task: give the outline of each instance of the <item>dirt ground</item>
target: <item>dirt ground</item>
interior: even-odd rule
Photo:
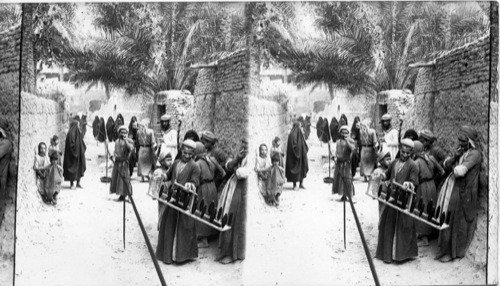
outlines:
[[[217,251],[217,241],[212,241],[208,249],[200,249],[197,261],[179,265],[167,265],[159,262],[168,285],[334,285],[374,284],[350,207],[346,203],[347,225],[347,249],[343,247],[343,204],[332,199],[330,186],[321,180],[329,173],[322,167],[321,157],[326,154],[327,147],[316,142],[310,142],[310,170],[305,183],[307,190],[293,191],[288,183],[282,196],[281,205],[277,208],[264,205],[256,189],[249,189],[247,240],[247,257],[245,261],[225,266],[214,261]],[[126,250],[123,249],[122,230],[123,204],[115,201],[116,197],[108,194],[109,185],[101,183],[99,179],[104,173],[103,160],[97,156],[104,153],[104,146],[87,137],[87,171],[82,181],[84,189],[70,190],[69,183],[65,182],[56,207],[44,206],[29,227],[29,239],[16,252],[16,285],[160,285],[152,262],[131,205],[127,203]],[[450,284],[485,284],[485,269],[475,269],[470,261],[464,259],[445,264],[432,259],[437,250],[436,241],[432,241],[430,247],[420,248],[418,259],[402,264],[386,264],[378,260],[374,261],[381,285]],[[377,202],[364,194],[368,185],[357,176],[354,183],[356,190],[355,205],[371,254],[375,252],[377,240],[378,209]],[[134,175],[133,186],[135,201],[153,247],[157,245],[157,202],[146,195],[148,183],[141,183]]]

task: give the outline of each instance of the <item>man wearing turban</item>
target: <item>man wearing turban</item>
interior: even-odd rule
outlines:
[[[171,207],[166,206],[160,221],[160,227],[156,255],[157,258],[167,264],[176,263],[180,263],[197,259],[198,253],[195,220]],[[182,151],[181,159],[175,160],[173,164],[168,170],[166,175],[167,180],[171,182],[171,187],[177,183],[194,192],[195,192],[200,182],[200,168],[193,159],[196,147],[196,143],[191,140],[185,140],[182,144],[181,153]]]
[[[114,155],[114,163],[111,180],[110,189],[110,193],[114,193],[119,195],[119,201],[123,201],[128,194],[132,194],[132,191],[130,182],[129,159],[131,153],[134,149],[134,143],[132,139],[127,137],[128,132],[126,127],[123,125],[118,126],[118,138],[115,144]]]
[[[387,207],[382,210],[382,214],[380,215],[378,241],[376,253],[376,258],[380,259],[387,263],[392,263],[393,261],[402,262],[417,256],[418,250],[415,223],[413,218],[390,207]],[[418,167],[414,161],[410,157],[414,147],[414,142],[410,139],[403,139],[401,142],[400,153],[400,157],[393,161],[386,172],[374,172],[372,176],[375,178],[379,176],[383,179],[393,180],[411,190],[415,190],[418,185]]]
[[[351,161],[351,154],[355,148],[355,144],[354,140],[348,137],[349,131],[347,125],[342,125],[340,128],[341,139],[336,142],[336,165],[334,175],[334,180],[332,186],[332,193],[341,195],[340,201],[346,200],[346,196],[350,199],[353,194],[352,186]]]
[[[434,173],[434,182],[438,190],[441,185],[444,178],[444,171],[442,167],[445,159],[446,159],[446,154],[440,147],[435,144],[436,138],[432,132],[428,129],[424,129],[419,132],[419,141],[422,142],[424,149],[424,154],[429,156],[430,160],[434,161],[434,165],[440,170]]]
[[[458,138],[458,147],[453,157],[446,158],[444,162],[444,167],[452,171],[445,181],[439,194],[437,204],[442,211],[451,213],[450,224],[448,228],[441,231],[438,239],[439,251],[436,258],[443,262],[447,262],[456,258],[460,258],[464,257],[472,239],[476,228],[479,180],[479,176],[482,158],[481,152],[479,151],[478,134],[474,128],[469,126],[462,126]]]
[[[177,131],[171,125],[171,116],[166,114],[161,116],[160,120],[161,124],[161,128],[162,142],[160,146],[159,152],[165,151],[171,154],[172,158],[176,158],[178,150],[178,135]]]
[[[391,125],[392,115],[388,114],[384,114],[381,118],[381,123],[384,135],[385,136],[379,139],[382,144],[383,149],[388,149],[391,154],[391,161],[395,159],[398,151],[399,139],[398,130],[392,127]]]

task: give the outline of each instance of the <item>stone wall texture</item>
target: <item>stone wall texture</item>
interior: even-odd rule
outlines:
[[[212,131],[219,139],[219,147],[229,154],[233,156],[237,153],[241,139],[248,137],[248,115],[250,87],[250,54],[248,50],[240,50],[218,60],[214,67],[199,70],[194,93],[194,101],[193,108],[185,115],[180,134],[184,134],[188,129],[194,129],[199,133],[204,130]]]
[[[483,157],[480,178],[480,203],[479,218],[475,236],[467,255],[479,267],[486,267],[487,233],[495,235],[490,237],[489,248],[491,252],[488,257],[495,256],[497,252],[498,210],[497,185],[496,175],[498,171],[497,163],[493,164],[488,159],[496,160],[491,155],[496,154],[498,145],[497,140],[497,103],[495,86],[497,77],[496,70],[498,62],[498,44],[494,50],[492,61],[493,69],[490,70],[490,37],[486,36],[474,42],[455,49],[436,59],[434,65],[420,69],[417,78],[413,106],[404,117],[405,124],[402,129],[412,128],[418,130],[425,128],[432,130],[438,138],[436,144],[443,148],[446,152],[450,153],[457,147],[457,135],[461,125],[472,125],[478,130],[480,137],[480,147]],[[490,228],[488,233],[487,211],[489,202],[489,212]]]
[[[0,277],[0,285],[5,278],[5,283],[11,283],[13,280],[11,267],[13,267],[14,251],[15,208],[17,177],[17,164],[19,140],[19,84],[21,28],[20,24],[0,32],[0,120],[4,120],[8,122],[7,135],[9,139],[14,144],[14,149],[9,166],[9,174],[6,194],[0,194],[0,264],[4,273]]]
[[[28,223],[24,224],[23,221],[35,219],[36,214],[36,210],[42,206],[35,184],[35,174],[33,170],[34,158],[37,151],[37,147],[40,142],[44,142],[50,145],[50,138],[54,135],[58,135],[60,139],[60,147],[62,151],[64,150],[65,138],[69,126],[66,120],[65,111],[60,104],[54,101],[38,97],[29,93],[21,92],[21,129],[20,135],[22,139],[19,146],[20,153],[19,160],[19,174],[23,174],[19,178],[18,184],[17,223],[18,226],[29,225]],[[21,231],[18,233],[25,233]]]

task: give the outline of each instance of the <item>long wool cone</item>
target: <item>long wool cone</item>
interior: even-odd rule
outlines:
[[[98,116],[95,116],[95,118],[92,124],[93,135],[97,140],[99,133],[99,123],[100,121]]]
[[[98,129],[99,133],[97,136],[97,140],[102,143],[105,142],[106,138],[106,126],[105,121],[103,117],[102,116],[99,120],[99,122]]]
[[[328,120],[326,118],[323,120],[322,133],[322,142],[324,143],[328,143],[330,140],[330,136]]]
[[[316,124],[316,128],[317,136],[320,141],[322,141],[322,132],[323,118],[321,117],[320,116]]]
[[[331,121],[330,128],[331,138],[333,142],[335,142],[340,139],[339,127],[340,127],[338,122],[336,118],[334,116]]]
[[[110,116],[107,121],[106,124],[106,130],[108,137],[109,142],[114,142],[116,138],[115,135],[115,123],[112,117]]]

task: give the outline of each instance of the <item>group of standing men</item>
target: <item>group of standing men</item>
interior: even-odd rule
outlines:
[[[138,129],[138,134],[134,133],[134,123],[131,122],[128,132],[126,126],[119,127],[119,138],[116,142],[114,154],[115,162],[112,175],[112,182],[109,192],[118,194],[123,198],[132,193],[130,182],[131,170],[129,165],[133,152],[139,147],[137,154],[138,170],[138,176],[150,178],[150,188],[160,188],[163,183],[170,188],[177,183],[196,193],[207,202],[216,202],[216,209],[223,207],[233,214],[233,221],[231,229],[219,233],[196,221],[192,218],[162,203],[158,202],[159,212],[158,228],[159,232],[156,253],[157,258],[167,264],[191,261],[198,258],[198,247],[208,247],[208,237],[219,236],[219,254],[216,260],[224,264],[245,258],[246,183],[248,172],[246,167],[247,145],[246,139],[242,139],[239,151],[234,159],[228,155],[217,146],[218,139],[211,131],[203,131],[200,138],[195,130],[187,131],[183,141],[179,142],[178,133],[171,125],[171,116],[163,115],[160,120],[161,126],[161,138],[156,143],[153,130],[147,128],[146,120],[140,123]]]
[[[360,175],[372,180],[393,181],[416,193],[416,200],[422,200],[424,206],[431,202],[443,212],[451,212],[449,227],[438,231],[393,208],[379,204],[380,215],[378,241],[376,257],[387,263],[404,261],[414,258],[418,255],[418,246],[429,246],[429,238],[438,237],[439,250],[435,258],[444,263],[464,256],[475,232],[477,218],[479,175],[482,158],[477,130],[470,126],[462,126],[457,134],[458,146],[453,154],[448,155],[434,143],[437,139],[431,131],[425,129],[417,132],[409,128],[400,141],[398,130],[391,126],[392,115],[386,114],[381,117],[383,133],[378,140],[369,119],[359,123],[359,118],[356,118],[352,128],[353,134],[348,138],[349,130],[345,126],[340,129],[343,137],[337,144],[337,162],[333,187],[333,192],[353,196],[353,186],[350,182],[354,176],[356,169],[351,167],[351,162],[360,161]]]

